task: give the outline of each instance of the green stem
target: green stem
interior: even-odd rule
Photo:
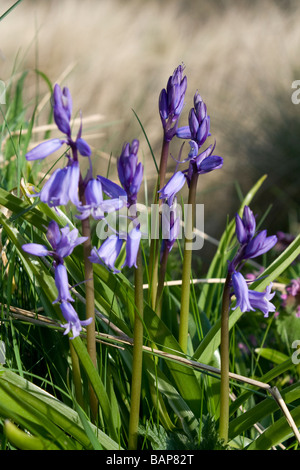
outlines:
[[[169,252],[167,248],[163,251],[161,262],[160,265],[159,279],[158,281],[157,294],[155,308],[155,310],[160,319],[161,316],[162,300],[162,293],[163,293],[165,277],[167,265],[168,256]]]
[[[192,260],[192,251],[193,237],[189,238],[188,234],[193,231],[195,218],[196,195],[197,187],[198,175],[197,173],[193,173],[190,184],[188,200],[188,205],[187,214],[185,214],[186,221],[185,224],[185,229],[187,233],[185,237],[183,258],[182,279],[181,302],[180,320],[179,329],[179,343],[184,353],[187,353],[188,331],[190,295],[190,284]]]
[[[82,390],[82,385],[80,368],[79,359],[75,350],[72,344],[72,340],[69,341],[70,346],[70,350],[72,365],[72,369],[73,379],[75,390],[75,397],[78,404],[84,409],[84,402]]]
[[[141,248],[140,247],[137,258],[137,267],[135,270],[135,317],[133,337],[133,357],[132,372],[131,395],[131,404],[129,426],[128,450],[137,450],[138,430],[140,407],[140,401],[142,377],[143,344],[143,272]]]
[[[220,421],[219,430],[220,438],[227,442],[228,438],[229,412],[229,320],[230,298],[230,292],[231,274],[228,273],[225,281],[222,301],[221,324],[221,345],[220,349],[221,353],[221,373],[220,396]]]
[[[83,243],[85,277],[86,299],[86,319],[93,318],[92,322],[86,326],[87,338],[87,350],[95,367],[97,367],[97,359],[95,335],[95,306],[94,289],[93,266],[89,258],[92,249],[91,240],[91,231],[89,218],[82,220],[82,236],[87,237],[87,240]],[[98,414],[98,400],[92,387],[90,385],[90,405],[93,418],[96,419]]]
[[[149,286],[149,291],[152,308],[154,309],[155,307],[157,295],[158,277],[159,253],[159,239],[153,238],[151,241],[149,263],[149,275],[150,279]],[[154,200],[154,204],[161,203],[159,199],[158,192],[158,188],[160,191],[165,184],[165,179],[167,167],[167,163],[169,152],[169,142],[164,140],[163,139],[161,154],[160,164],[159,171],[158,180],[156,188]],[[159,230],[158,226],[156,230]]]

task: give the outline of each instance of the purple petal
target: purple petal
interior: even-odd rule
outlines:
[[[127,194],[125,190],[120,186],[108,179],[102,176],[98,175],[97,179],[101,182],[104,193],[108,196],[112,198],[127,197]]]
[[[139,229],[138,228],[134,228],[129,232],[126,243],[126,258],[124,263],[122,267],[126,266],[130,267],[135,266],[133,267],[137,268],[136,262],[141,238],[141,233]]]
[[[58,291],[58,296],[56,300],[52,303],[54,304],[58,302],[72,302],[74,301],[70,294],[68,282],[68,278],[67,271],[65,265],[59,263],[55,269],[55,284]]]
[[[22,245],[23,252],[24,251],[29,254],[37,256],[47,256],[49,253],[49,251],[46,246],[40,244],[34,243],[30,243]]]
[[[236,235],[239,242],[241,244],[245,243],[248,239],[246,230],[245,229],[244,224],[242,220],[238,214],[237,213],[235,219],[236,231]]]
[[[236,304],[235,309],[240,308],[242,312],[253,310],[254,310],[251,305],[249,300],[248,287],[246,282],[244,278],[241,273],[235,271],[232,276],[232,281],[233,285],[234,293],[236,297]]]
[[[268,317],[269,312],[274,312],[276,311],[276,307],[269,301],[274,297],[275,293],[271,293],[272,282],[266,289],[264,292],[258,292],[249,290],[249,300],[252,307],[259,310],[263,313],[265,317]]]
[[[170,203],[176,194],[176,193],[180,191],[184,184],[186,179],[184,174],[180,171],[177,171],[170,179],[166,185],[159,191],[161,200],[162,199],[169,199]]]
[[[167,94],[165,89],[163,89],[160,94],[159,99],[159,109],[160,115],[162,120],[166,120],[168,117],[168,111],[167,98]]]
[[[84,139],[80,138],[79,137],[76,141],[76,146],[79,152],[82,156],[90,156],[92,152],[90,147]]]
[[[183,126],[185,127],[178,128],[176,132],[176,136],[179,138],[186,139],[192,139],[192,137],[191,132],[189,126]]]
[[[247,258],[251,258],[256,257],[267,252],[268,251],[277,243],[277,237],[274,235],[269,237],[265,236],[267,235],[267,230],[263,230],[254,238],[250,241],[246,248],[245,253],[245,259]]]
[[[46,158],[48,156],[56,151],[65,143],[64,140],[58,139],[51,139],[38,145],[27,153],[26,156],[26,160],[28,161],[32,161]]]
[[[218,156],[212,156],[205,158],[201,163],[199,167],[198,173],[201,174],[207,173],[216,169],[220,169],[223,165],[223,158]]]
[[[69,185],[68,192],[70,201],[76,206],[80,205],[79,197],[78,192],[79,194],[79,189],[80,171],[79,162],[75,160],[72,164],[67,167],[68,168],[69,178]]]
[[[49,223],[47,231],[46,236],[53,249],[55,250],[61,238],[61,233],[58,225],[56,221],[53,220]]]
[[[64,317],[68,324],[62,325],[65,329],[65,330],[64,334],[68,334],[72,329],[73,335],[74,336],[70,339],[73,339],[79,335],[82,329],[82,326],[90,324],[92,322],[92,318],[86,319],[88,320],[80,321],[80,320],[77,313],[73,307],[69,302],[63,302],[60,306],[62,313]]]

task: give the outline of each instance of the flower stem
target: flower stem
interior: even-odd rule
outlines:
[[[137,261],[137,267],[135,271],[135,316],[133,338],[133,357],[132,372],[131,395],[131,404],[129,426],[128,450],[137,450],[138,429],[140,409],[140,401],[142,377],[143,340],[143,272],[141,247],[138,252]]]
[[[185,215],[186,219],[185,228],[186,232],[184,246],[182,277],[181,305],[179,329],[179,343],[184,353],[187,353],[188,330],[190,295],[190,283],[192,260],[192,249],[193,239],[192,232],[190,238],[188,233],[193,231],[195,218],[196,192],[197,188],[198,175],[195,171],[192,176],[189,189],[188,204],[187,214]]]
[[[83,243],[85,277],[86,297],[86,319],[93,318],[92,322],[86,327],[87,335],[87,350],[95,367],[97,367],[97,355],[96,351],[95,328],[95,308],[94,289],[93,266],[89,258],[92,249],[91,240],[91,231],[89,218],[82,220],[82,236],[87,237],[87,240]],[[98,401],[95,392],[90,385],[90,405],[93,418],[96,419],[98,412]]]
[[[72,365],[73,380],[75,389],[75,397],[78,404],[84,409],[84,402],[82,390],[81,374],[80,369],[79,359],[75,350],[72,344],[72,340],[69,341],[70,346],[70,350]]]
[[[153,310],[155,307],[157,295],[158,276],[159,254],[159,240],[154,237],[151,241],[150,252],[149,265],[150,287],[151,303]],[[165,183],[165,179],[167,167],[167,163],[169,152],[169,141],[163,140],[161,154],[158,181],[155,194],[154,200],[154,204],[160,202],[158,194],[158,190],[161,190]],[[157,227],[158,231],[160,229]]]
[[[230,293],[231,273],[228,273],[225,281],[223,293],[221,317],[221,373],[220,396],[220,418],[219,431],[220,437],[226,443],[228,439],[229,411],[229,320],[230,298]]]
[[[156,312],[160,319],[161,315],[162,301],[162,296],[164,285],[167,263],[169,251],[166,247],[162,254],[162,260],[161,258],[159,277],[158,283],[156,300],[155,309]]]

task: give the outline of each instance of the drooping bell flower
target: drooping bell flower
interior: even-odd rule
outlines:
[[[73,334],[73,336],[69,339],[73,339],[78,336],[79,336],[83,326],[89,325],[92,321],[92,318],[82,321],[79,318],[77,313],[72,305],[68,302],[63,302],[60,304],[60,308],[63,316],[67,323],[61,325],[65,330],[64,335],[68,334],[71,330]]]
[[[103,200],[103,195],[102,184],[99,178],[91,178],[87,183],[84,193],[85,199],[85,204],[76,206],[80,214],[75,215],[78,219],[83,220],[91,215],[95,220],[100,220],[104,218],[105,214],[113,212],[118,210],[122,208],[124,204],[124,200],[119,197],[111,199]]]
[[[184,104],[185,95],[187,87],[187,80],[186,76],[183,76],[184,66],[180,64],[174,71],[172,75],[169,77],[166,89],[162,89],[159,98],[159,111],[164,132],[164,140],[168,142],[175,136],[178,125],[178,121],[182,111]]]
[[[134,139],[131,144],[127,143],[123,145],[122,151],[117,163],[118,174],[120,182],[127,195],[128,201],[128,206],[135,204],[137,200],[137,196],[143,179],[143,166],[141,162],[138,163],[138,157],[139,141],[136,139]]]
[[[58,292],[58,296],[57,299],[52,303],[63,302],[72,302],[75,300],[71,297],[70,293],[68,281],[68,277],[66,268],[64,264],[59,263],[55,268],[55,284]]]
[[[78,237],[78,231],[75,227],[71,232],[68,226],[60,229],[56,221],[51,221],[48,227],[46,235],[52,249],[47,249],[47,247],[41,244],[33,243],[23,244],[22,249],[27,253],[36,256],[51,256],[57,264],[63,263],[63,259],[71,254],[76,246],[82,243],[87,240],[87,237]]]
[[[56,245],[55,249],[55,253],[62,259],[68,256],[70,256],[75,248],[86,241],[88,237],[82,237],[78,236],[79,234],[78,229],[74,228],[71,231],[68,225],[60,230],[61,234],[59,241]],[[49,237],[49,229],[47,235],[49,241],[48,235]]]
[[[185,172],[188,185],[189,185],[192,177],[193,173],[195,173],[199,175],[208,173],[214,170],[222,168],[223,164],[223,158],[219,156],[213,154],[214,148],[215,150],[215,145],[211,145],[205,150],[199,153],[199,147],[196,141],[190,141],[189,143],[191,149],[188,156],[189,162],[189,167]]]
[[[186,180],[186,177],[184,173],[180,171],[176,171],[172,176],[170,179],[163,188],[159,191],[158,191],[160,195],[160,199],[166,199],[169,206],[170,205],[171,206],[176,195],[181,189],[184,185]]]
[[[56,169],[52,174],[39,193],[31,195],[31,197],[39,197],[41,201],[49,205],[49,207],[55,207],[65,205],[70,201],[76,206],[80,205],[78,194],[78,189],[80,174],[79,164],[78,161],[72,161],[69,157],[69,164],[65,167],[61,169]]]
[[[126,245],[126,256],[125,261],[122,267],[127,266],[130,268],[134,266],[136,269],[137,267],[137,256],[139,248],[141,237],[141,232],[138,227],[134,227],[128,234],[127,236]]]
[[[259,292],[248,289],[248,286],[246,281],[240,272],[235,271],[232,275],[233,292],[236,297],[236,306],[233,308],[240,308],[242,312],[260,310],[267,318],[270,312],[275,312],[276,308],[270,301],[275,296],[275,292],[271,293],[272,283],[268,285],[264,292]]]
[[[123,244],[123,240],[119,238],[116,234],[114,234],[105,239],[101,245],[99,249],[93,248],[91,254],[89,258],[92,263],[104,265],[108,268],[115,273],[119,272],[115,266],[116,261],[120,253]]]

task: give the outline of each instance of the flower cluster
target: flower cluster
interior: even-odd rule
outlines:
[[[194,106],[190,110],[188,120],[188,125],[183,127],[178,127],[178,122],[183,106],[187,83],[186,77],[182,77],[183,68],[180,65],[174,72],[173,76],[169,78],[167,90],[162,90],[160,97],[159,108],[164,130],[164,138],[169,141],[175,137],[189,140],[190,150],[187,157],[183,160],[178,159],[176,170],[170,179],[159,191],[159,198],[165,201],[167,205],[171,208],[176,205],[176,195],[182,189],[186,182],[190,186],[193,174],[198,175],[204,174],[223,167],[223,158],[213,154],[215,146],[211,144],[204,151],[202,148],[210,134],[210,118],[208,114],[206,105],[197,91],[194,96]],[[178,220],[170,220],[169,231],[171,237],[168,242],[163,242],[162,249],[167,246],[170,251],[172,246],[179,231]],[[182,171],[178,170],[178,165],[188,163],[188,168]],[[175,123],[170,131],[170,124],[175,122]],[[180,158],[182,152],[183,146],[180,151]],[[166,139],[166,131],[168,135],[168,139]]]
[[[54,120],[58,128],[65,136],[64,138],[53,138],[38,145],[26,154],[27,161],[33,161],[43,159],[60,149],[65,144],[69,147],[66,156],[68,160],[66,167],[55,170],[40,192],[35,194],[42,202],[46,203],[51,207],[55,207],[65,205],[70,201],[76,206],[80,206],[79,195],[80,171],[78,159],[78,152],[81,156],[90,157],[91,153],[91,149],[85,140],[81,137],[82,133],[82,124],[81,124],[76,138],[74,141],[71,132],[72,99],[68,88],[61,89],[59,85],[55,84],[53,94],[53,112]]]
[[[135,139],[131,144],[127,143],[123,145],[122,151],[117,164],[119,179],[122,187],[104,177],[98,176],[99,184],[102,184],[103,190],[106,195],[115,199],[109,201],[120,201],[128,207],[133,208],[137,201],[137,195],[141,185],[143,177],[143,166],[141,162],[138,162],[138,157],[139,141]],[[124,239],[126,239],[126,256],[125,261],[122,266],[136,267],[136,261],[142,234],[138,225],[132,228],[128,233],[124,234],[115,233],[109,236],[101,245],[99,249],[93,248],[90,258],[93,263],[104,264],[114,272],[119,272],[115,265],[124,243]]]
[[[270,312],[275,312],[275,306],[270,302],[276,293],[271,293],[272,282],[263,292],[257,292],[249,289],[247,283],[240,270],[246,260],[257,257],[267,252],[277,244],[277,238],[275,235],[269,237],[266,230],[256,233],[256,221],[252,211],[248,206],[244,206],[242,219],[237,213],[235,218],[236,230],[236,236],[239,243],[239,247],[235,256],[228,266],[228,272],[231,276],[232,280],[233,293],[236,298],[236,304],[235,308],[240,308],[242,312],[258,310],[262,311],[266,318]]]
[[[179,170],[174,173],[166,185],[160,191],[160,199],[168,199],[168,203],[171,203],[174,197],[182,188],[186,181],[189,186],[193,174],[199,175],[211,172],[211,171],[222,168],[223,164],[223,158],[213,154],[215,148],[215,144],[211,144],[204,151],[202,148],[210,134],[210,118],[207,112],[206,106],[198,92],[194,96],[194,106],[189,113],[189,125],[177,129],[176,136],[181,139],[189,139],[190,150],[188,156],[182,162],[178,161],[178,164],[188,162],[188,168],[182,171]]]
[[[80,220],[84,220],[91,216],[94,220],[103,220],[109,214],[136,203],[143,176],[143,166],[138,161],[139,140],[135,140],[130,144],[124,144],[121,155],[118,161],[118,172],[121,186],[100,175],[93,178],[90,147],[82,137],[82,121],[76,137],[72,137],[71,127],[72,105],[72,98],[68,88],[62,88],[56,83],[53,93],[53,116],[58,130],[64,134],[64,138],[54,138],[40,144],[28,152],[26,156],[27,161],[42,160],[58,150],[65,144],[69,147],[66,153],[67,161],[66,167],[55,170],[39,192],[33,195],[51,207],[64,206],[70,202],[76,207],[77,211],[76,217]],[[90,323],[91,319],[84,321],[80,321],[72,305],[73,300],[69,292],[67,271],[64,262],[64,258],[72,253],[75,246],[84,242],[86,238],[78,236],[78,229],[70,231],[68,226],[60,230],[56,222],[52,221],[47,229],[47,238],[52,248],[50,251],[45,245],[31,243],[23,245],[23,250],[29,254],[37,256],[52,256],[55,273],[55,282],[58,292],[58,296],[55,302],[59,302],[62,313],[67,322],[65,326],[66,332],[73,331],[73,338],[79,334],[82,326]],[[94,263],[102,263],[116,273],[115,263],[125,240],[117,233],[104,240],[99,249],[93,248],[90,254],[90,261]],[[126,244],[126,258],[123,266],[136,266],[136,260],[141,238],[141,233],[138,226],[134,226],[128,233]],[[84,179],[81,174],[78,156],[89,157],[90,168]]]
[[[178,121],[184,105],[185,94],[187,87],[187,80],[186,76],[183,76],[184,66],[180,64],[174,71],[172,75],[169,78],[166,89],[162,89],[159,98],[159,110],[164,132],[164,140],[168,142],[176,135],[178,125]]]
[[[68,225],[60,230],[58,225],[55,221],[51,221],[46,232],[46,237],[52,249],[48,249],[45,245],[34,243],[23,244],[22,249],[28,254],[41,257],[46,256],[51,256],[53,260],[55,283],[58,293],[58,297],[53,303],[59,302],[61,311],[67,323],[62,325],[65,329],[65,334],[72,330],[73,334],[72,339],[80,334],[82,327],[91,323],[92,319],[81,321],[71,303],[75,300],[71,297],[69,288],[67,270],[64,263],[64,258],[72,254],[75,247],[86,241],[87,237],[78,237],[78,231],[75,227],[71,232]]]

